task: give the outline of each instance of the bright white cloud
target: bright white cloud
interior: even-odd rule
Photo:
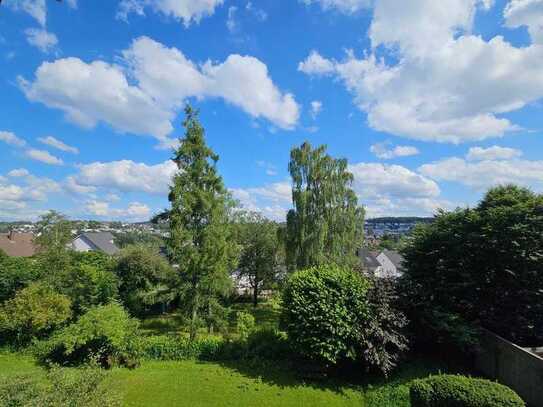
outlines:
[[[440,197],[440,189],[437,183],[424,176],[399,165],[386,165],[378,163],[359,163],[348,166],[354,177],[353,187],[359,199],[359,203],[366,208],[368,217],[385,216],[428,216],[434,214],[438,208],[448,209],[454,207],[452,203]]]
[[[120,132],[155,136],[163,147],[170,145],[172,140],[167,137],[173,129],[172,122],[188,97],[218,97],[240,108],[255,118],[264,118],[281,128],[290,129],[296,125],[299,115],[299,107],[290,93],[282,93],[274,84],[269,76],[266,65],[257,59],[250,56],[230,55],[225,62],[216,64],[210,61],[199,67],[189,60],[177,48],[168,48],[146,37],[141,37],[133,42],[131,48],[123,52],[128,73],[118,65],[97,61],[87,63],[77,58],[66,58],[44,63],[38,68],[33,81],[18,77],[19,85],[29,100],[43,103],[49,107],[62,110],[68,120],[86,128],[91,128],[100,122],[105,122]],[[127,76],[135,79],[136,84],[132,85]]]
[[[517,159],[507,160],[487,160],[475,162],[468,162],[462,158],[454,157],[424,165],[418,169],[421,173],[436,180],[456,182],[478,190],[484,190],[494,185],[513,183],[540,189],[543,187],[543,161],[533,161]]]
[[[311,102],[311,114],[314,120],[319,115],[322,110],[322,102],[317,100]]]
[[[63,110],[68,120],[87,128],[91,128],[101,121],[109,124],[119,131],[140,134],[149,134],[162,139],[173,130],[171,123],[175,112],[157,105],[151,97],[135,86],[131,86],[121,68],[101,61],[96,61],[88,64],[77,58],[67,58],[49,62],[44,62],[36,71],[35,80],[31,82],[19,77],[19,84],[29,100],[43,103],[49,107]]]
[[[419,150],[415,147],[411,146],[399,146],[391,147],[390,143],[384,142],[375,144],[370,147],[370,151],[377,157],[381,159],[394,159],[392,158],[411,156],[419,154]]]
[[[189,26],[193,23],[199,23],[203,17],[212,15],[217,7],[223,4],[224,0],[122,0],[119,5],[117,17],[126,21],[129,15],[133,13],[141,16],[145,16],[145,9],[149,8],[156,12],[179,21],[182,21],[185,27]]]
[[[57,157],[44,150],[34,149],[29,149],[25,151],[25,155],[30,158],[34,160],[42,162],[46,164],[53,165],[64,165],[63,161]]]
[[[93,200],[84,205],[86,210],[89,214],[110,219],[120,219],[141,220],[145,220],[149,219],[151,212],[150,208],[146,205],[138,202],[131,202],[127,208],[111,208],[109,202]]]
[[[44,144],[62,151],[67,152],[74,154],[79,154],[79,150],[75,147],[70,146],[59,140],[51,136],[47,136],[47,137],[38,138],[38,141]]]
[[[87,186],[78,184],[78,183],[74,176],[68,176],[65,180],[63,185],[65,190],[71,194],[80,195],[92,195],[96,192],[97,188],[93,186]]]
[[[336,68],[334,62],[325,58],[320,55],[317,51],[313,50],[306,59],[298,64],[298,70],[309,75],[325,75],[334,73]]]
[[[458,143],[502,136],[520,128],[500,114],[517,110],[543,97],[543,73],[538,67],[543,64],[543,46],[535,44],[525,47],[515,47],[498,36],[487,41],[470,33],[475,13],[479,10],[490,7],[491,3],[477,0],[446,0],[438,2],[431,0],[376,0],[370,30],[373,51],[359,60],[351,50],[343,61],[327,59],[314,52],[298,66],[300,70],[312,75],[332,75],[340,80],[353,95],[355,104],[367,115],[369,125],[374,129],[418,140]],[[381,48],[394,55],[397,62],[388,63],[378,56]]]
[[[45,26],[46,22],[47,14],[46,0],[6,0],[6,5],[14,10],[18,11],[22,11],[28,14],[36,20],[41,26]]]
[[[18,168],[20,169],[15,169],[10,171],[7,175],[11,177],[15,177],[16,178],[21,177],[25,177],[29,175],[30,175],[29,171],[23,168]]]
[[[539,44],[543,44],[543,0],[513,0],[509,2],[504,11],[504,16],[507,27],[516,28],[523,26],[527,27],[530,35],[533,42]]]
[[[25,30],[26,37],[29,44],[37,48],[42,52],[47,53],[54,49],[58,43],[58,40],[55,34],[49,32],[44,29],[29,28]]]
[[[0,141],[1,141],[9,145],[11,145],[17,147],[23,147],[26,145],[26,141],[16,136],[14,133],[5,131],[0,131]]]
[[[324,10],[333,9],[343,13],[352,14],[359,11],[364,8],[368,8],[371,4],[371,0],[299,0],[307,5],[314,3],[318,3]]]
[[[152,194],[167,195],[171,179],[177,170],[176,165],[170,160],[154,165],[148,165],[144,163],[139,163],[129,160],[121,160],[123,161],[101,162],[96,162],[79,166],[79,173],[74,176],[74,180],[77,185],[87,187],[99,187],[103,188],[114,189],[125,192],[143,192]]]
[[[518,158],[522,156],[522,152],[516,149],[496,146],[493,146],[488,148],[474,147],[470,148],[466,156],[467,160],[471,161],[494,160],[507,160],[515,158]]]
[[[299,117],[299,107],[291,93],[283,94],[272,81],[266,65],[254,57],[232,54],[222,63],[216,64],[210,61],[199,67],[185,57],[181,51],[175,48],[169,48],[147,37],[141,37],[134,41],[130,49],[123,53],[132,71],[132,75],[138,80],[139,86],[143,91],[165,106],[180,106],[187,97],[218,97],[240,108],[255,118],[265,118],[281,128],[289,129],[294,127]]]

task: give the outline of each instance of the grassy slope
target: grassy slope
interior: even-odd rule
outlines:
[[[179,405],[196,406],[331,406],[386,407],[409,407],[408,394],[408,382],[414,378],[425,377],[430,373],[436,373],[440,367],[434,363],[426,362],[417,362],[404,365],[388,382],[381,380],[353,385],[332,382],[320,383],[306,383],[296,378],[294,373],[275,365],[255,367],[236,362],[227,364],[207,363],[192,361],[181,362],[146,362],[136,370],[114,369],[108,379],[111,387],[121,392],[127,406],[175,406]],[[31,374],[35,377],[43,374],[43,370],[35,365],[31,357],[13,354],[0,354],[0,378],[20,374]]]

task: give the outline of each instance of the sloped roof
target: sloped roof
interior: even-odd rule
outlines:
[[[114,243],[114,236],[109,232],[86,232],[78,236],[79,237],[89,242],[98,250],[110,255],[113,255],[119,252],[120,250]]]
[[[380,266],[380,264],[376,258],[375,254],[366,248],[362,248],[358,250],[358,254],[364,266],[370,271],[375,269]]]
[[[385,249],[383,252],[390,260],[394,265],[397,269],[400,269],[404,260],[403,256],[398,252],[397,251],[389,250]]]
[[[0,234],[0,249],[5,252],[8,256],[13,257],[28,257],[32,256],[36,253],[37,249],[33,243],[34,235],[31,233],[17,233],[13,232],[13,233],[4,234]]]

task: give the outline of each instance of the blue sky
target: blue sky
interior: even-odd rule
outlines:
[[[165,207],[169,178],[175,169],[170,161],[172,147],[182,132],[182,107],[187,100],[200,110],[209,145],[220,155],[219,169],[233,195],[247,208],[280,220],[290,206],[290,186],[287,168],[290,149],[308,139],[313,145],[327,144],[331,155],[348,158],[355,179],[354,188],[369,215],[431,215],[437,209],[473,205],[490,185],[512,182],[543,190],[542,138],[543,58],[543,0],[282,0],[135,0],[103,1],[3,0],[0,13],[0,220],[33,219],[51,207],[73,218],[143,220]]]

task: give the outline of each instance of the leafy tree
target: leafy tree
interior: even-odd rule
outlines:
[[[0,330],[3,334],[13,338],[18,343],[25,343],[34,338],[44,337],[63,324],[71,317],[71,302],[69,298],[52,290],[50,287],[42,283],[33,283],[26,287],[16,293],[15,297],[5,302],[0,308]]]
[[[161,247],[164,243],[163,239],[159,236],[150,233],[144,232],[125,232],[121,233],[115,233],[115,242],[118,247],[123,248],[132,245],[144,245],[152,247],[157,249]]]
[[[58,212],[51,210],[40,217],[40,219],[37,223],[37,235],[34,241],[42,250],[51,251],[57,251],[65,249],[67,244],[71,241],[71,223],[65,216]]]
[[[33,258],[17,257],[8,257],[6,254],[4,257],[0,256],[0,303],[13,297],[18,290],[24,288],[30,283],[39,279],[41,275],[41,270],[37,261]]]
[[[262,289],[269,287],[276,281],[278,272],[282,262],[280,246],[278,238],[278,225],[271,221],[256,213],[251,213],[243,212],[238,215],[234,224],[236,231],[236,237],[241,249],[238,266],[238,278],[247,278],[253,293],[253,305],[256,307],[258,303],[258,297]]]
[[[83,313],[91,307],[99,305],[105,305],[117,298],[118,288],[119,282],[117,277],[112,271],[92,265],[84,264],[74,264],[61,273],[55,283],[57,290],[71,299],[73,308],[75,314],[79,315]]]
[[[178,286],[178,277],[173,269],[163,257],[155,250],[149,247],[139,245],[137,246],[129,246],[121,250],[115,268],[115,272],[120,281],[119,290],[121,300],[131,313],[135,315],[140,315],[150,306],[160,303],[167,303],[173,300],[175,295],[175,290]]]
[[[51,276],[67,268],[70,262],[70,257],[66,247],[71,240],[71,222],[63,215],[55,211],[50,211],[41,216],[37,224],[37,235],[34,241],[39,248],[40,252],[40,259],[43,269]]]
[[[543,196],[535,194],[527,189],[509,185],[491,189],[476,208],[439,213],[434,223],[416,228],[403,252],[405,260],[405,270],[403,300],[414,323],[413,328],[420,338],[426,337],[463,346],[472,344],[476,337],[475,327],[485,327],[513,341],[526,346],[535,345],[543,340]]]
[[[356,195],[351,188],[353,177],[347,170],[347,161],[343,159],[335,159],[328,155],[324,145],[314,149],[306,142],[299,147],[292,150],[289,168],[293,183],[292,194],[294,209],[288,211],[286,237],[287,261],[290,269],[301,269],[312,266],[329,263],[352,265],[356,263],[356,250],[362,245],[364,210],[358,203]]]
[[[207,314],[208,327],[212,328],[214,310],[219,304],[217,299],[231,288],[231,280],[229,274],[235,264],[237,247],[230,235],[230,229],[228,225],[228,215],[231,199],[216,168],[218,157],[206,144],[204,138],[204,131],[198,119],[198,114],[188,105],[185,110],[186,116],[184,123],[186,133],[174,155],[173,159],[179,170],[173,178],[169,196],[171,207],[169,215],[170,225],[170,236],[167,242],[172,263],[178,265],[184,284],[184,298],[188,306],[190,322],[190,339],[194,340],[201,321],[201,313],[204,309]]]

